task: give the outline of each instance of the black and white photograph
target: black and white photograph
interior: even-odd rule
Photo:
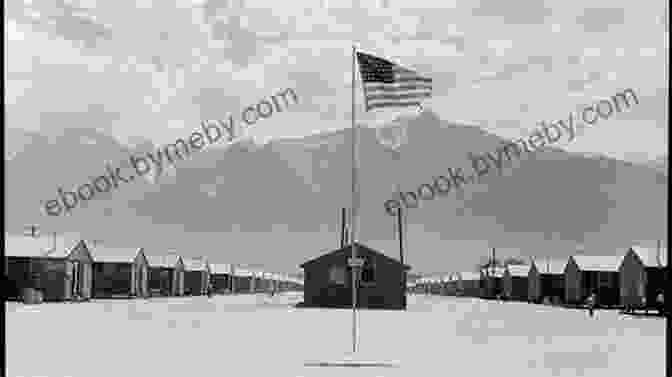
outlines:
[[[670,302],[672,266],[668,242],[669,136],[669,2],[662,0],[625,1],[475,0],[9,0],[4,2],[4,332],[4,375],[13,377],[354,376],[480,376],[559,377],[670,376]]]

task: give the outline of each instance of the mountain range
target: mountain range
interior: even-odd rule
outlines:
[[[137,180],[101,195],[61,216],[46,216],[43,201],[57,198],[57,188],[72,189],[104,173],[106,161],[116,167],[130,155],[156,150],[159,146],[147,141],[129,147],[96,128],[60,128],[50,131],[30,132],[6,128],[6,231],[19,234],[24,226],[37,223],[43,233],[75,232],[116,246],[145,247],[151,254],[173,249],[186,256],[204,255],[214,262],[262,265],[273,271],[295,272],[301,262],[339,247],[340,209],[351,204],[351,129],[347,129],[298,139],[274,140],[260,146],[246,141],[224,148],[210,146],[190,156],[156,178]],[[601,156],[586,156],[550,148],[513,163],[500,174],[494,171],[483,180],[408,210],[406,261],[417,272],[469,270],[495,247],[502,249],[497,255],[556,256],[572,255],[578,243],[594,254],[611,254],[633,243],[654,243],[667,233],[667,187],[666,156],[653,165],[634,164]],[[447,175],[449,167],[469,168],[467,153],[494,152],[504,140],[479,128],[441,120],[434,113],[428,111],[407,120],[408,138],[397,161],[380,144],[373,129],[362,127],[357,132],[361,206],[358,240],[397,258],[399,253],[394,231],[394,219],[385,213],[384,202],[394,196],[396,184],[404,191],[413,191],[437,175]]]

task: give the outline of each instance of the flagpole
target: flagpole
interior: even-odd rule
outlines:
[[[357,207],[358,203],[357,198],[357,172],[356,149],[356,140],[357,134],[355,122],[355,85],[356,75],[355,71],[356,65],[356,50],[353,44],[352,49],[352,106],[351,110],[352,124],[352,199],[351,224],[351,235],[350,239],[351,243],[351,256],[353,263],[357,257],[356,234]],[[357,267],[352,265],[352,313],[353,317],[352,328],[352,346],[353,354],[356,353],[357,327]]]

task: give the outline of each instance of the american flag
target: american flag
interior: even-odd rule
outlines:
[[[357,51],[357,58],[364,87],[365,102],[367,111],[377,108],[392,107],[405,107],[414,106],[421,107],[421,99],[431,97],[432,85],[432,79],[419,75],[414,71],[400,66],[387,60]]]

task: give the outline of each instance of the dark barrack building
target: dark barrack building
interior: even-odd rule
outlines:
[[[574,255],[569,258],[565,271],[565,284],[566,296],[565,301],[570,304],[581,304],[593,292],[597,292],[597,304],[600,306],[616,306],[620,304],[620,282],[619,269],[623,260],[623,256],[613,255]]]
[[[664,248],[654,249],[647,248],[635,245],[628,249],[619,268],[620,284],[621,304],[627,308],[648,308],[654,306],[659,293],[663,293],[667,279],[666,272],[668,268],[667,253],[667,249]]]
[[[162,296],[182,296],[184,291],[184,266],[181,256],[174,254],[169,254],[165,255],[146,255],[148,263],[149,271],[148,283],[150,295],[153,296],[157,295]]]
[[[90,299],[92,282],[92,255],[87,242],[76,237],[32,237],[20,235],[5,234],[5,274],[6,278],[5,297],[11,300],[21,300],[27,289],[41,292],[44,301],[60,301],[78,299]]]
[[[182,261],[184,265],[184,294],[193,296],[204,295],[206,294],[208,287],[210,271],[209,265],[206,259],[202,257],[182,257]]]
[[[130,297],[148,297],[148,262],[143,248],[112,248],[104,246],[94,246],[93,251],[94,260],[93,267],[93,298]]]
[[[357,242],[357,256],[364,260],[357,292],[357,308],[378,309],[404,310],[406,306],[406,274],[411,267]],[[351,256],[351,246],[347,245],[342,248],[328,253],[306,262],[300,266],[304,271],[304,307],[347,308],[352,307],[352,280],[351,269],[348,265],[348,260]]]

